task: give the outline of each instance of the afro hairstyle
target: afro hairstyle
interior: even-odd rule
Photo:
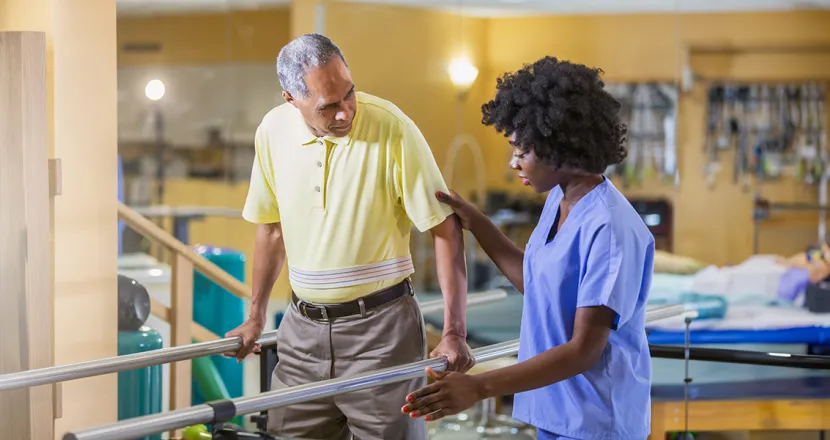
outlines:
[[[625,144],[626,126],[619,120],[620,103],[604,87],[604,83],[600,78],[603,71],[547,56],[512,73],[508,73],[497,79],[495,98],[482,106],[482,124],[493,127],[507,138],[515,133],[517,146],[525,153],[532,149],[539,160],[556,168],[568,167],[596,174],[604,173],[607,167],[622,162],[626,156]]]

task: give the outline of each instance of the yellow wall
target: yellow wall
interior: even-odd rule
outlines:
[[[830,44],[830,13],[813,11],[792,13],[760,13],[674,16],[661,14],[565,17],[545,17],[491,20],[488,38],[490,69],[487,81],[493,86],[496,72],[516,69],[524,63],[548,55],[603,68],[607,81],[673,81],[679,77],[680,65],[687,50],[693,50],[689,60],[694,70],[703,77],[749,81],[830,79],[830,53],[793,54],[793,48]],[[752,251],[752,192],[745,192],[731,183],[731,156],[723,155],[724,170],[713,189],[706,189],[703,171],[704,162],[703,149],[706,115],[706,86],[698,80],[691,92],[682,95],[679,110],[678,157],[681,179],[680,188],[660,187],[655,183],[627,191],[630,195],[665,196],[673,200],[675,212],[675,252],[716,264],[736,263],[748,257]],[[789,253],[801,251],[816,238],[816,215],[804,216],[785,215],[762,224],[759,251],[764,252]],[[816,188],[789,181],[762,185],[763,195],[775,201],[815,201]],[[697,54],[701,48],[731,48],[739,49],[781,48],[780,53],[708,55]],[[490,136],[488,146],[495,150],[500,141]]]
[[[290,38],[290,11],[286,8],[232,11],[220,13],[180,14],[118,18],[118,67],[149,65],[174,66],[197,64],[211,64],[227,62],[247,62],[276,61],[277,52]],[[159,51],[146,53],[126,51],[125,44],[157,44],[161,46]]]

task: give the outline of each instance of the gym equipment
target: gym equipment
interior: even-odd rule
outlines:
[[[184,430],[182,434],[184,440],[212,440],[212,436],[205,425],[200,425],[189,426]]]
[[[126,371],[118,372],[118,420],[123,420],[162,412],[162,365],[154,365]],[[118,355],[121,356],[154,350],[162,348],[162,337],[158,332],[143,325],[137,331],[120,331],[118,335]],[[161,435],[151,435],[137,440],[161,440]]]
[[[211,281],[199,272],[194,271],[193,320],[217,335],[223,335],[241,325],[245,319],[245,310],[244,301]],[[198,254],[217,265],[239,281],[244,283],[245,273],[245,257],[242,253],[229,249],[210,246],[196,246],[194,249]],[[227,397],[240,397],[243,393],[243,366],[234,359],[215,354],[209,359],[215,365],[218,376],[226,389]],[[196,405],[219,397],[201,394],[201,389],[196,382],[194,375],[192,404]]]
[[[207,401],[213,401],[231,398],[228,391],[216,366],[211,357],[199,357],[192,360],[192,375],[194,386],[194,394],[197,389],[199,394]],[[237,424],[241,424],[241,418],[236,418],[231,421]]]
[[[150,297],[145,287],[133,279],[122,275],[118,275],[118,328],[122,331],[135,331],[144,325],[150,313]]]
[[[160,333],[144,325],[150,313],[150,297],[145,287],[132,278],[118,275],[118,355],[121,356],[146,352],[162,348],[163,343]],[[122,420],[162,412],[162,378],[161,365],[155,365],[118,372],[118,419]],[[144,437],[138,440],[161,440],[160,434]]]

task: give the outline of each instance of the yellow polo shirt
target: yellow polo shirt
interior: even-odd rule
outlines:
[[[410,229],[413,224],[422,232],[433,228],[452,214],[452,210],[435,199],[435,191],[447,191],[447,187],[425,138],[413,121],[391,102],[358,91],[356,114],[351,133],[344,138],[316,137],[311,133],[298,110],[288,103],[276,107],[266,115],[257,130],[255,138],[256,152],[248,195],[242,216],[251,223],[281,223],[292,288],[302,300],[319,303],[335,303],[353,300],[402,281],[412,272],[396,274],[393,278],[340,287],[310,287],[294,278],[308,273],[337,275],[339,271],[385,262],[406,260],[410,255]]]

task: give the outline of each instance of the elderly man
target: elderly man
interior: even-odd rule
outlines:
[[[263,330],[269,293],[286,260],[293,297],[279,329],[278,364],[271,378],[275,389],[358,374],[420,360],[426,356],[423,320],[408,277],[414,272],[409,247],[411,225],[431,233],[434,241],[438,279],[445,299],[445,324],[440,345],[429,355],[448,357],[451,370],[466,371],[475,363],[465,339],[466,274],[461,228],[452,210],[435,200],[436,191],[448,191],[425,139],[412,120],[390,102],[356,90],[341,50],[324,35],[302,35],[282,48],[276,64],[286,103],[271,110],[258,127],[255,139],[256,155],[243,217],[257,226],[253,266],[253,300],[250,318],[227,336],[241,336],[245,345],[235,356],[244,359]],[[279,436],[318,439],[426,439],[425,423],[400,414],[400,406],[407,394],[423,387],[427,378],[423,378],[273,410],[269,416],[270,431]]]

